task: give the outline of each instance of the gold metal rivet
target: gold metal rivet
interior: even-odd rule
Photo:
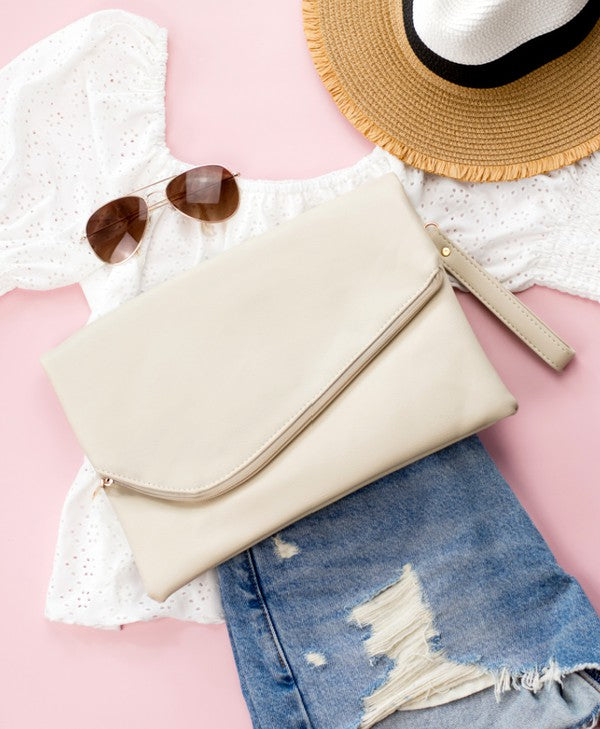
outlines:
[[[450,247],[446,246],[444,246],[441,250],[441,255],[445,257],[449,256],[451,252],[451,251]]]

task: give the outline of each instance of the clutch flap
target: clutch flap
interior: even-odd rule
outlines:
[[[174,499],[209,499],[242,483],[263,468],[324,410],[388,343],[402,331],[436,293],[444,280],[436,251],[394,174],[387,174],[252,239],[147,292],[87,326],[43,357],[42,361],[82,447],[99,473],[147,494]]]

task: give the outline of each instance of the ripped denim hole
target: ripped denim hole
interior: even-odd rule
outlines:
[[[411,565],[405,565],[400,579],[353,609],[349,619],[361,628],[370,627],[370,635],[365,641],[366,652],[371,658],[386,655],[393,663],[383,683],[364,699],[364,712],[359,729],[368,729],[396,711],[425,708],[449,702],[495,685],[495,675],[479,666],[455,663],[447,658],[443,650],[436,649],[432,642],[437,636],[432,613],[425,601],[419,579]]]

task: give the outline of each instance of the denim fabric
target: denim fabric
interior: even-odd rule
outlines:
[[[368,656],[365,645],[371,630],[351,622],[352,611],[401,579],[405,565],[410,565],[422,588],[423,598],[433,614],[436,635],[430,640],[432,650],[443,651],[451,662],[481,668],[514,681],[552,666],[562,685],[553,679],[534,693],[521,685],[501,694],[497,702],[492,687],[432,708],[397,711],[377,724],[383,729],[416,728],[573,729],[590,725],[600,709],[600,686],[584,668],[600,666],[600,621],[576,581],[557,566],[552,554],[476,437],[472,437],[392,474],[306,518],[219,567],[223,603],[242,686],[255,727],[262,729],[357,729],[364,714],[363,700],[388,680],[394,661],[386,655]]]

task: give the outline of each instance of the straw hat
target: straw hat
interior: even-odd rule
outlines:
[[[407,163],[430,172],[471,181],[511,180],[553,170],[587,156],[600,147],[600,0],[385,0],[303,0],[304,25],[308,44],[319,75],[342,112],[361,133]]]

